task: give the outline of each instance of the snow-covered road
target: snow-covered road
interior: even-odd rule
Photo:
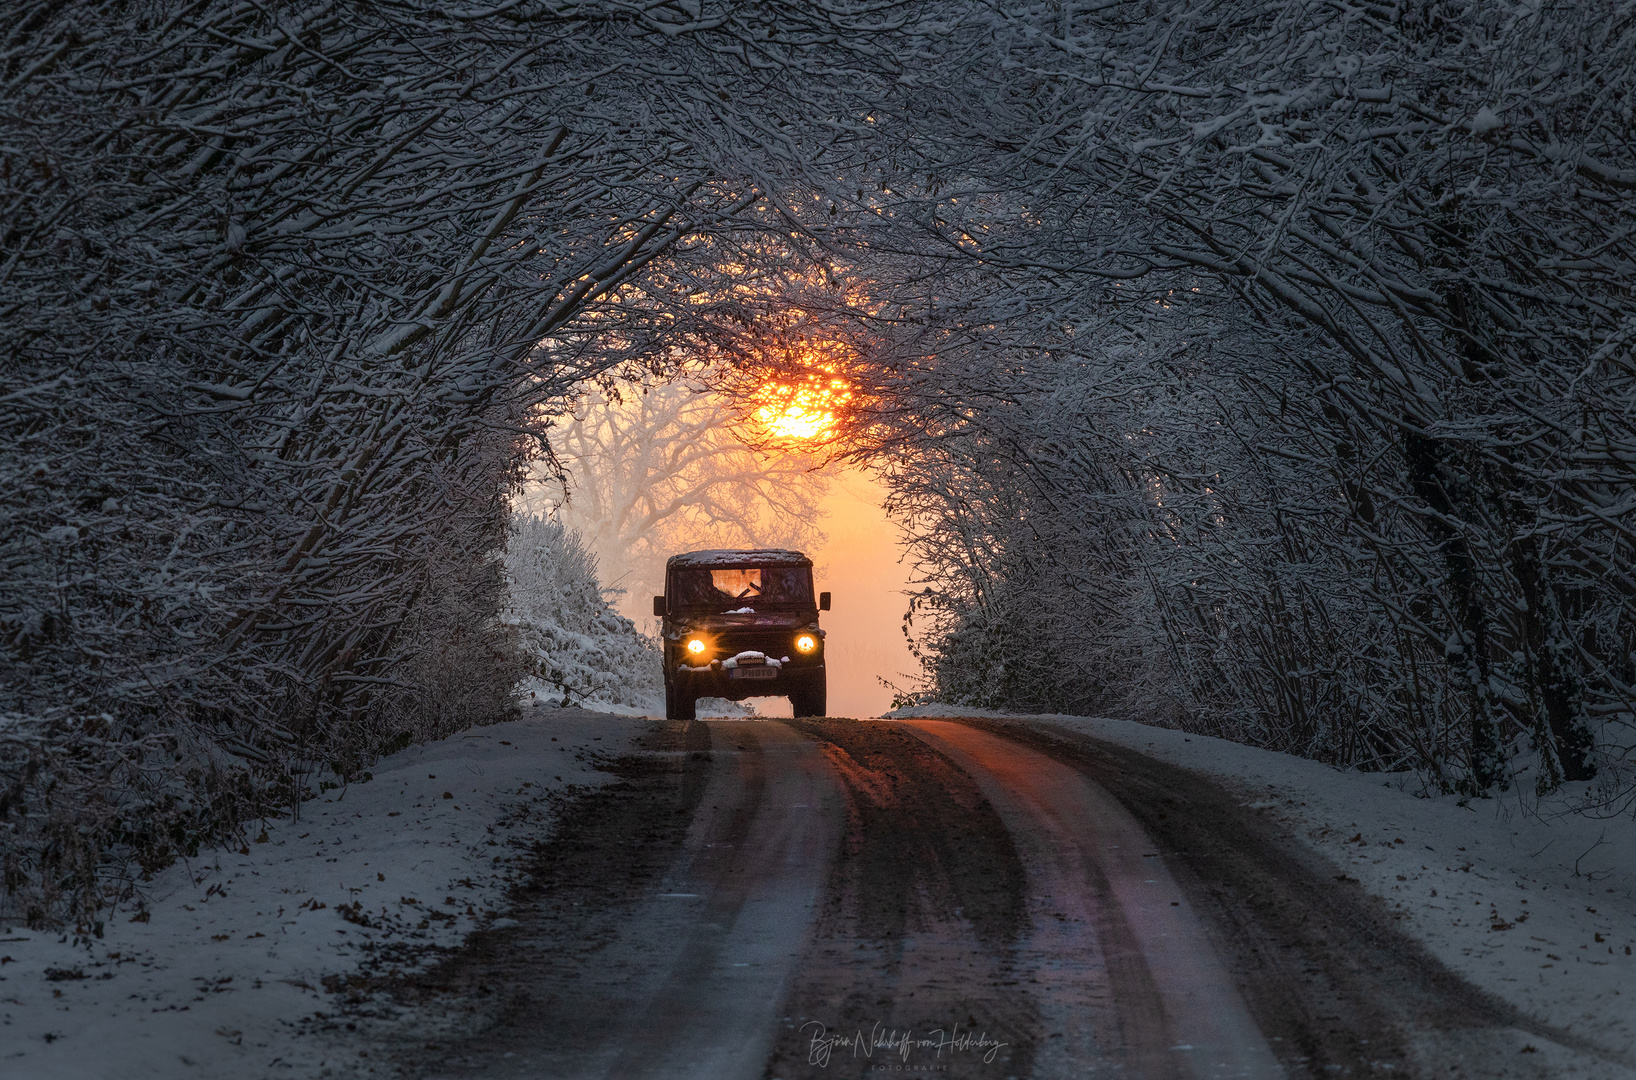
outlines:
[[[1520,1015],[1585,1040],[1592,1052],[1576,1052],[1517,1030],[1506,1035],[1520,1062],[1538,1061],[1546,1076],[1636,1076],[1636,822],[1629,817],[1598,819],[1567,813],[1566,806],[1579,792],[1569,789],[1542,803],[1515,792],[1482,801],[1427,792],[1412,774],[1384,775],[1338,770],[1313,761],[1202,736],[1117,720],[1065,716],[1009,717],[981,710],[932,705],[899,712],[896,717],[963,715],[1089,736],[1183,768],[1223,785],[1320,856],[1390,909],[1397,927],[1465,981],[1515,1007]]]
[[[909,720],[904,724],[925,736],[975,778],[1017,844],[1029,873],[1030,934],[1018,960],[1033,982],[1045,1025],[1061,1035],[1047,1043],[1035,1067],[1040,1075],[1074,1075],[1087,1063],[1115,1056],[1141,1076],[1272,1079],[1284,1074],[1187,898],[1137,822],[1102,788],[1074,769],[1038,751],[951,720]]]
[[[933,707],[905,723],[813,721],[664,724],[647,718],[547,709],[384,759],[368,783],[332,792],[230,848],[167,869],[148,884],[148,901],[76,936],[0,927],[0,1077],[23,1078],[425,1076],[833,1076],[926,1055],[890,1039],[944,1025],[978,1041],[943,1056],[951,1075],[1327,1076],[1347,1072],[1597,1080],[1636,1078],[1636,831],[1629,820],[1595,821],[1503,798],[1469,803],[1423,792],[1405,778],[1342,772],[1305,760],[1144,725],[1076,717],[934,719],[957,711]]]

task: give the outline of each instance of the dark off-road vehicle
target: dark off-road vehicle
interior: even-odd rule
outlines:
[[[823,631],[819,626],[819,610],[830,610],[830,593],[813,594],[812,561],[799,552],[784,550],[702,550],[674,556],[667,563],[665,595],[654,597],[654,615],[661,617],[667,719],[695,719],[695,704],[699,697],[718,697],[736,701],[755,696],[788,696],[795,716],[823,716],[827,706]]]

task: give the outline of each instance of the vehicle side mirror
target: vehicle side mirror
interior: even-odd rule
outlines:
[[[667,613],[666,597],[662,595],[657,595],[653,597],[653,613],[655,617],[664,617]]]
[[[819,599],[818,606],[821,611],[828,611],[831,607],[831,593],[826,591],[819,594]]]

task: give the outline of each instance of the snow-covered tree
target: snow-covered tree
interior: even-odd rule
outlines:
[[[922,558],[927,657],[955,693],[1028,707],[1109,701],[1252,741],[1389,768],[1411,763],[1475,793],[1526,767],[1537,789],[1594,778],[1603,807],[1636,794],[1634,327],[1636,13],[1618,0],[1552,6],[1457,0],[1152,0],[1085,5],[998,1],[514,3],[477,11],[419,0],[267,6],[148,1],[27,6],[0,33],[0,871],[9,903],[40,919],[59,901],[88,910],[123,888],[100,853],[116,844],[152,866],[300,793],[318,768],[349,775],[379,749],[506,711],[523,655],[502,614],[507,515],[554,410],[614,371],[670,375],[685,356],[749,401],[760,376],[845,378],[850,396],[837,433],[887,469]]]
[[[1537,787],[1599,775],[1606,799],[1628,798],[1635,690],[1629,617],[1630,357],[1632,13],[1615,3],[1519,8],[1455,0],[1375,6],[1296,0],[1208,0],[1153,4],[948,5],[949,24],[914,87],[870,114],[892,153],[858,166],[836,200],[873,238],[852,248],[862,279],[915,285],[921,315],[953,308],[952,349],[925,333],[928,361],[867,374],[916,402],[941,402],[984,438],[1003,488],[1034,505],[1009,508],[1008,552],[1047,532],[1041,516],[1105,500],[1106,475],[1150,496],[1152,510],[1127,512],[1134,534],[1095,519],[1074,532],[1092,548],[1125,543],[1196,716],[1257,717],[1266,737],[1392,766],[1408,757],[1471,791],[1505,783],[1509,749],[1531,742]],[[1019,436],[1019,419],[1065,384],[1052,334],[1097,318],[1089,301],[1157,303],[1198,287],[1234,316],[1199,366],[1174,371],[1170,404],[1126,428],[1117,408],[1079,439],[1046,420]],[[1074,477],[1062,469],[1075,458],[1099,466]],[[926,469],[945,470],[947,454],[933,450]],[[950,269],[964,259],[991,273]]]
[[[543,431],[540,404],[570,395],[619,350],[577,351],[584,340],[617,337],[628,355],[690,332],[691,297],[719,291],[725,265],[747,266],[738,238],[766,233],[765,191],[807,168],[793,125],[833,84],[801,74],[870,76],[882,64],[824,8],[799,5],[703,12],[694,4],[508,4],[484,12],[413,0],[263,6],[155,1],[35,6],[13,13],[0,41],[0,411],[0,873],[9,902],[38,919],[60,902],[88,911],[124,887],[100,853],[116,844],[153,866],[297,795],[319,767],[347,774],[380,748],[505,713],[520,658],[499,616],[507,507]]]

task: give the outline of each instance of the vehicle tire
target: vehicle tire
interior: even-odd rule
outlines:
[[[690,721],[696,719],[696,708],[695,699],[677,690],[671,681],[665,680],[665,715],[667,720]]]
[[[822,717],[827,715],[827,686],[825,680],[821,680],[803,691],[793,692],[789,695],[794,717]]]
[[[668,678],[665,682],[665,716],[667,720],[695,720],[695,709],[694,700],[681,693]]]

